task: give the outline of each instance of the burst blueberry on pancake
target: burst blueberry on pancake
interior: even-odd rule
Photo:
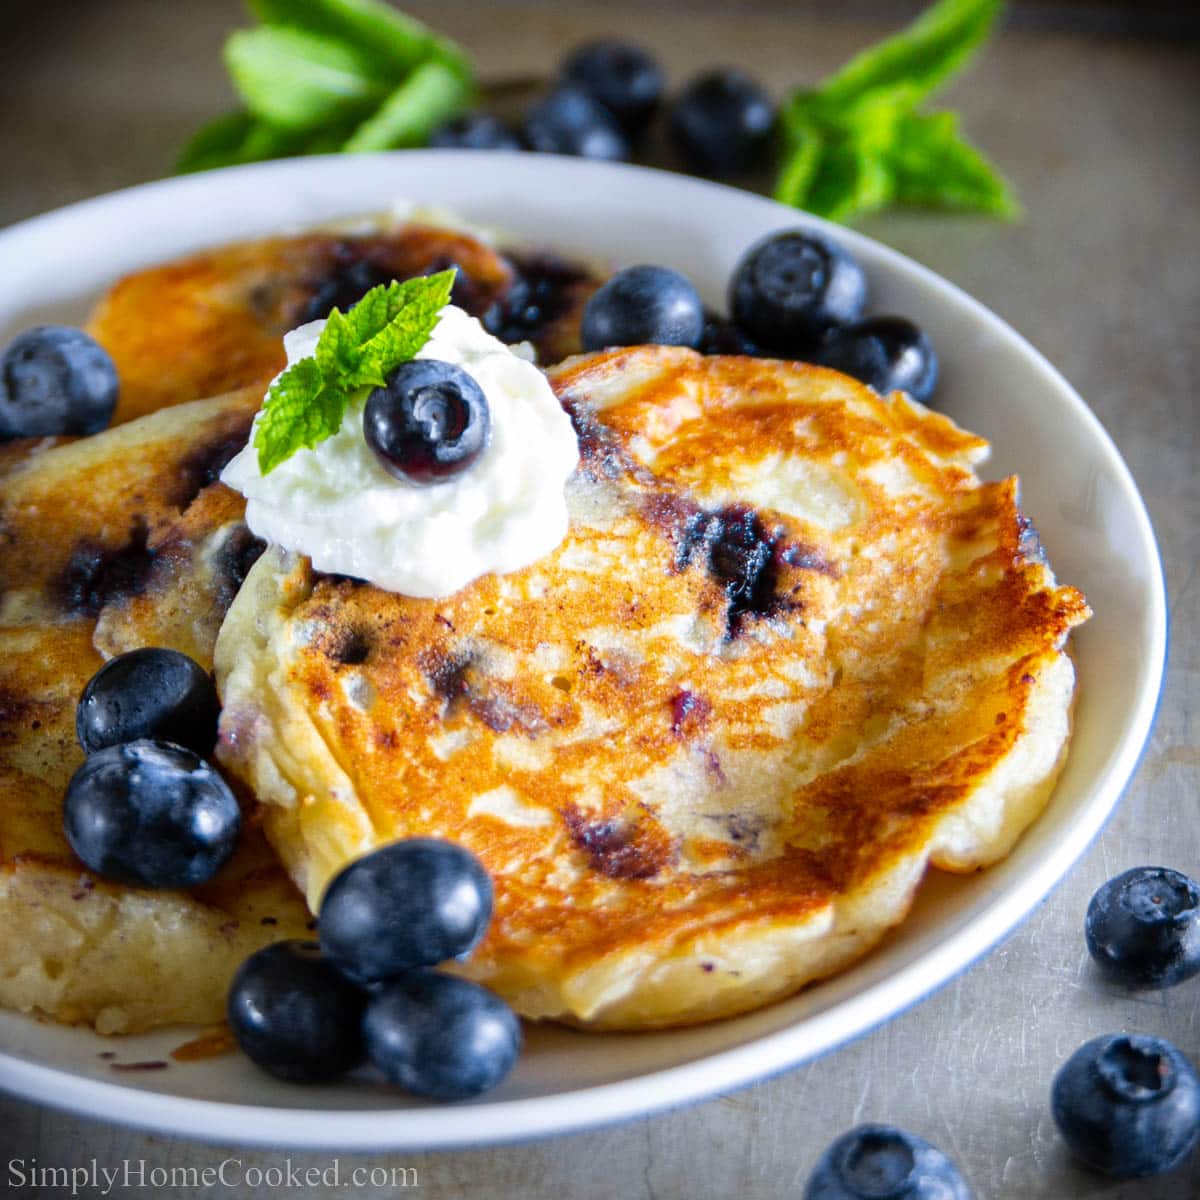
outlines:
[[[90,317],[88,329],[114,359],[122,383],[115,421],[126,421],[168,405],[213,396],[250,384],[262,389],[286,364],[281,335],[305,322],[326,316],[335,305],[345,311],[375,285],[456,266],[460,269],[454,299],[506,341],[532,340],[542,361],[553,362],[580,350],[578,333],[583,305],[602,279],[594,271],[554,256],[526,250],[503,252],[466,233],[417,223],[371,233],[315,232],[228,245],[126,276],[109,290]]]
[[[144,645],[173,646],[211,669],[213,644],[224,613],[262,545],[246,531],[241,498],[215,481],[222,466],[244,442],[262,392],[249,390],[172,409],[88,438],[14,442],[0,448],[0,542],[5,560],[0,585],[0,1004],[117,1034],[180,1021],[211,1022],[223,1016],[227,983],[245,956],[281,936],[303,936],[310,914],[257,829],[248,830],[234,859],[212,882],[192,892],[155,892],[109,884],[81,866],[66,842],[62,825],[63,790],[84,755],[75,737],[75,705],[86,682],[109,656]]]
[[[583,463],[568,485],[570,532],[550,556],[509,576],[486,575],[445,600],[412,600],[348,578],[316,575],[306,560],[271,547],[254,565],[221,630],[215,657],[224,706],[218,758],[260,797],[267,835],[313,907],[344,862],[392,839],[415,835],[449,838],[476,852],[494,878],[497,911],[486,939],[459,971],[489,984],[525,1015],[615,1029],[690,1023],[755,1008],[845,966],[903,917],[926,867],[965,872],[1002,858],[1045,804],[1066,752],[1074,678],[1066,638],[1089,612],[1078,590],[1058,586],[1017,503],[1016,480],[983,483],[974,472],[987,444],[899,394],[884,399],[846,377],[821,368],[742,358],[703,358],[685,348],[641,347],[569,359],[550,375],[579,432]]]

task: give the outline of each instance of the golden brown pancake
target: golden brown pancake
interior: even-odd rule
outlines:
[[[224,246],[126,276],[107,292],[91,315],[87,329],[112,355],[122,382],[115,421],[126,421],[167,406],[254,385],[261,392],[286,363],[282,334],[308,321],[327,316],[333,305],[346,310],[374,285],[455,266],[460,269],[453,300],[477,317],[491,312],[498,335],[510,341],[532,339],[542,361],[553,362],[578,351],[582,308],[602,279],[594,270],[536,250],[498,250],[467,233],[421,224],[404,224],[370,233],[313,232],[291,237],[274,237]]]
[[[1058,586],[1018,505],[1016,479],[984,484],[973,470],[987,444],[900,394],[884,399],[843,375],[810,366],[645,347],[578,357],[550,374],[579,431],[583,463],[568,487],[571,529],[557,551],[519,573],[481,578],[446,600],[411,600],[354,580],[315,575],[306,560],[271,547],[252,569],[222,628],[215,659],[224,702],[218,758],[260,797],[267,836],[315,908],[330,877],[349,860],[393,839],[416,835],[451,838],[478,854],[496,882],[496,914],[484,942],[459,970],[494,987],[524,1015],[616,1029],[676,1025],[753,1009],[847,964],[902,918],[927,867],[966,872],[1000,859],[1043,807],[1065,755],[1074,678],[1066,638],[1089,611],[1075,588]]]
[[[233,860],[211,883],[190,892],[151,891],[110,884],[81,866],[62,832],[62,799],[68,780],[83,758],[74,730],[76,701],[89,677],[113,654],[149,644],[180,649],[211,669],[213,644],[225,611],[261,546],[242,523],[243,500],[214,480],[221,467],[243,443],[262,395],[250,390],[172,409],[85,439],[23,441],[0,447],[0,938],[0,1004],[117,1034],[181,1021],[212,1022],[222,1018],[229,979],[243,959],[262,945],[286,936],[305,936],[309,913],[251,818]]]

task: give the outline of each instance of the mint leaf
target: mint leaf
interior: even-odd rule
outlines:
[[[305,357],[287,368],[269,390],[255,434],[255,441],[260,471],[265,475],[301,447],[311,448],[337,431],[343,418],[347,399],[345,392],[327,381],[315,359]]]
[[[890,156],[897,200],[903,203],[983,212],[1007,219],[1019,214],[1019,205],[1003,177],[983,155],[959,135],[957,116],[949,111],[927,115],[909,114],[905,116]]]
[[[430,276],[421,277],[390,286],[396,291],[388,297],[388,304],[395,307],[395,316],[362,341],[362,356],[354,376],[358,385],[381,386],[386,375],[396,364],[412,359],[425,344],[437,321],[439,311],[449,302],[456,272],[452,269]],[[358,311],[356,307],[349,316],[353,318]]]
[[[806,210],[830,220],[841,221],[885,207],[894,197],[894,185],[887,161],[880,149],[860,140],[844,139],[826,146],[819,170],[809,187],[804,204]]]
[[[254,441],[261,473],[266,475],[300,448],[311,448],[338,431],[353,393],[367,387],[381,385],[394,367],[415,357],[429,339],[442,308],[448,303],[456,272],[451,270],[373,288],[347,314],[333,308],[311,357],[302,359],[287,368],[269,390],[255,429]]]
[[[918,105],[966,63],[990,31],[1002,6],[999,0],[940,0],[904,31],[857,56],[815,90],[797,90],[784,102],[780,120],[785,150],[775,189],[777,199],[841,222],[895,203],[955,208],[1008,216],[1017,210],[1012,193],[994,167],[960,135],[954,113],[919,114]]]
[[[807,207],[807,197],[821,165],[825,149],[825,139],[816,126],[811,124],[798,125],[790,131],[790,141],[781,165],[774,193],[776,199],[794,207]]]
[[[251,30],[238,30],[231,34],[225,44],[225,63],[235,86],[250,112],[269,124],[292,130],[309,130],[368,111],[388,94],[390,82],[378,74],[369,60],[349,46],[296,29],[265,27]]]
[[[1001,0],[939,0],[908,27],[892,37],[860,53],[834,75],[823,81],[818,90],[825,104],[844,106],[862,98],[866,93],[901,86],[917,101],[928,96],[966,65],[971,56],[987,37],[1002,7]]]
[[[431,61],[417,68],[395,89],[374,114],[364,121],[346,141],[342,148],[349,153],[422,146],[433,130],[460,110],[469,98],[472,90],[469,77],[440,61]]]
[[[265,25],[295,28],[343,43],[377,66],[390,78],[399,79],[430,57],[448,55],[466,62],[458,48],[436,35],[421,22],[378,0],[248,0],[251,11]]]

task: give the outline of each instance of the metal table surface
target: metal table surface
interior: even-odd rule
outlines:
[[[1200,875],[1200,638],[1200,504],[1197,328],[1200,308],[1200,45],[1185,40],[1118,38],[1093,30],[1055,30],[1045,17],[1005,32],[947,100],[963,111],[966,127],[1017,181],[1028,215],[1017,225],[917,213],[877,216],[862,228],[964,287],[1027,335],[1074,383],[1116,439],[1146,497],[1165,557],[1173,631],[1165,696],[1144,760],[1113,821],[1060,887],[1006,943],[928,1001],[857,1042],[768,1082],[689,1108],[571,1137],[458,1153],[369,1156],[368,1167],[408,1167],[419,1194],[440,1197],[730,1197],[757,1200],[797,1194],[822,1147],[855,1122],[874,1118],[903,1124],[940,1145],[959,1161],[980,1197],[1194,1200],[1200,1193],[1200,1153],[1169,1177],[1120,1185],[1071,1166],[1048,1113],[1048,1086],[1058,1063],[1091,1035],[1124,1028],[1164,1035],[1200,1059],[1200,980],[1166,993],[1128,995],[1102,985],[1090,969],[1080,930],[1087,899],[1104,878],[1133,865],[1158,861]],[[5,34],[0,223],[163,174],[185,133],[228,104],[218,55],[222,34],[244,18],[234,0],[182,5],[151,0],[29,5]],[[714,60],[747,64],[777,91],[818,76],[882,30],[879,6],[695,6],[684,15],[671,5],[471,5],[452,2],[408,6],[466,44],[485,76],[544,72],[573,41],[618,28],[659,51],[675,80]],[[13,1195],[67,1194],[19,1187],[9,1159],[66,1167],[98,1162],[205,1168],[232,1156],[248,1166],[330,1167],[331,1156],[227,1149],[130,1131],[0,1097],[0,1179]],[[342,1185],[276,1189],[275,1194],[324,1197],[385,1194],[385,1190]],[[231,1196],[241,1188],[153,1188],[162,1197]]]

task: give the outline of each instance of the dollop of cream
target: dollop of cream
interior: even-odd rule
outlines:
[[[366,443],[361,425],[366,392],[351,401],[338,432],[311,449],[300,449],[264,477],[259,469],[253,430],[248,445],[223,469],[221,480],[247,497],[246,521],[254,535],[310,558],[316,570],[362,578],[386,589],[415,597],[434,598],[449,595],[486,573],[517,571],[553,551],[565,536],[568,523],[564,486],[580,460],[577,439],[571,423],[542,372],[532,362],[487,333],[475,318],[448,304],[418,358],[445,360],[468,371],[481,387],[491,411],[491,440],[481,456],[468,469],[430,486],[413,486],[386,473]],[[314,321],[284,335],[289,365],[313,354],[325,321]]]

